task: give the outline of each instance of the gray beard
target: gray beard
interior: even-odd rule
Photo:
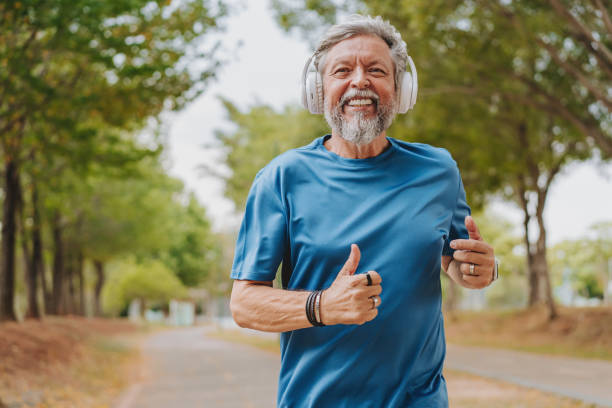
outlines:
[[[339,135],[347,141],[357,145],[367,145],[390,126],[395,116],[395,102],[393,99],[388,105],[378,105],[377,110],[378,115],[374,118],[366,118],[364,113],[360,112],[356,112],[354,116],[350,121],[346,121],[342,114],[342,104],[338,103],[333,109],[329,106],[329,101],[326,97],[324,100],[325,107],[324,114],[326,120],[333,132]]]

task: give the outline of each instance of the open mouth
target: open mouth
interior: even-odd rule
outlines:
[[[345,99],[342,104],[342,108],[350,107],[353,109],[368,109],[372,107],[376,110],[378,102],[377,98],[368,97],[362,96],[354,96]]]
[[[365,99],[352,99],[348,101],[347,105],[352,106],[362,106],[371,105],[375,103],[372,99],[368,98],[363,98]]]

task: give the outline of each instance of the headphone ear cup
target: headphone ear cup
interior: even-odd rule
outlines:
[[[405,113],[414,106],[412,94],[413,92],[413,82],[412,75],[408,72],[404,72],[402,75],[401,81],[398,92],[399,92],[398,99],[398,113]]]
[[[323,101],[322,82],[319,73],[315,70],[309,70],[306,75],[304,86],[303,100],[302,100],[304,107],[314,114],[319,114],[323,113]]]
[[[316,108],[312,110],[312,114],[324,114],[324,109],[323,84],[321,76],[318,71],[315,71],[316,89],[315,100]]]

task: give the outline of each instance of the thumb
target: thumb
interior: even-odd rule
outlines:
[[[468,215],[468,216],[465,217],[465,225],[467,229],[469,236],[470,239],[478,240],[482,240],[480,233],[476,224],[472,217]]]
[[[347,260],[342,268],[338,274],[339,275],[353,275],[357,269],[360,259],[361,254],[359,248],[356,244],[351,244],[351,251],[349,256]]]

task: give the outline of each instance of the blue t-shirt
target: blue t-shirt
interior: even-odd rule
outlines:
[[[279,264],[283,261],[283,287],[292,290],[315,290],[329,287],[348,257],[351,243],[359,244],[361,259],[356,274],[376,270],[382,277],[382,300],[377,318],[362,325],[338,325],[300,329],[281,334],[281,366],[278,395],[278,407],[448,407],[448,399],[442,370],[445,353],[445,342],[441,304],[440,267],[441,255],[451,255],[450,240],[468,237],[463,218],[470,213],[457,165],[446,150],[416,143],[406,143],[389,137],[390,146],[378,156],[366,159],[347,159],[328,151],[323,145],[329,134],[306,146],[286,152],[273,160],[257,174],[248,197],[243,221],[237,242],[231,278],[264,281],[274,280]]]

